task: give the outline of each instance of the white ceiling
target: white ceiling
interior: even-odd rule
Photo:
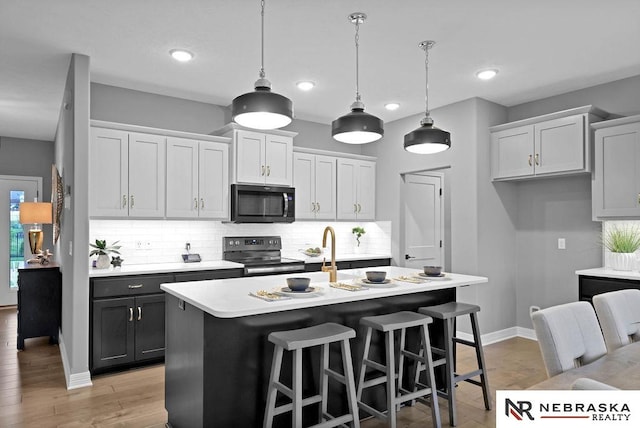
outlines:
[[[354,27],[347,19],[348,13],[362,11],[370,16],[360,29],[360,91],[367,110],[388,122],[424,111],[424,54],[416,45],[427,38],[438,42],[429,55],[430,107],[433,108],[477,96],[508,106],[640,74],[640,0],[527,0],[432,0],[266,0],[265,69],[274,91],[292,98],[297,118],[327,123],[347,112],[355,97],[355,62]],[[0,13],[0,135],[53,141],[71,52],[91,57],[91,81],[227,106],[235,96],[252,90],[260,65],[260,9],[259,0],[1,0]],[[167,52],[173,48],[187,48],[196,54],[195,59],[186,65],[173,61]],[[479,81],[473,74],[483,67],[498,67],[501,73],[492,81]],[[293,84],[302,78],[317,81],[315,90],[303,94]],[[393,113],[383,109],[384,103],[398,101],[402,107]]]

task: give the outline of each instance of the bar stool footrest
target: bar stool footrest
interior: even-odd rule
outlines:
[[[328,418],[329,420],[320,423],[312,426],[309,428],[330,428],[342,425],[349,422],[353,421],[352,415],[348,414],[335,418],[331,414],[324,413],[323,416],[324,418]]]
[[[304,407],[313,404],[320,403],[322,399],[321,395],[316,395],[303,399],[301,406]],[[290,411],[292,411],[293,407],[293,403],[287,403],[276,407],[274,411],[274,415],[278,415]]]
[[[475,342],[460,338],[456,337],[453,337],[453,342],[456,343],[462,344],[471,347],[477,347],[476,343]]]

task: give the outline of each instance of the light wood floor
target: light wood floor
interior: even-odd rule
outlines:
[[[0,427],[163,427],[168,418],[164,406],[164,366],[160,365],[115,374],[93,377],[93,387],[66,390],[62,365],[58,345],[49,345],[47,338],[26,339],[24,351],[16,351],[16,333],[17,325],[15,308],[0,308]],[[484,347],[491,389],[494,398],[496,389],[524,389],[545,379],[546,375],[537,342],[521,338],[515,338]],[[480,388],[463,382],[457,389],[458,405],[458,428],[495,427],[495,410],[485,411]],[[398,415],[398,427],[413,428],[431,427],[430,409],[421,404],[411,407],[403,408]],[[475,356],[470,348],[459,346],[458,362],[460,369],[475,367]],[[447,404],[441,399],[440,408],[443,426],[448,426]],[[362,423],[362,428],[377,428],[387,426],[375,420],[367,420]]]

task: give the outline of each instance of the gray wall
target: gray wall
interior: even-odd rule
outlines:
[[[222,127],[230,122],[230,112],[227,107],[122,88],[95,83],[91,83],[91,119],[115,122],[166,129],[197,133],[208,134]],[[336,142],[331,136],[331,125],[295,119],[290,125],[281,129],[289,131],[298,132],[298,136],[294,139],[294,146],[349,153],[361,154],[361,150],[359,145],[349,145]]]
[[[508,209],[514,210],[516,206],[515,193],[508,187],[497,189],[490,183],[489,144],[488,126],[506,121],[506,108],[480,99],[472,99],[433,110],[432,114],[436,126],[449,131],[452,136],[452,146],[450,150],[434,155],[417,155],[406,152],[403,147],[403,135],[418,127],[422,115],[416,115],[386,124],[384,140],[363,146],[363,154],[378,156],[376,184],[376,219],[392,221],[392,255],[395,263],[403,265],[403,232],[400,222],[402,173],[430,170],[445,170],[445,197],[450,207],[450,217],[446,226],[451,232],[446,234],[445,241],[450,259],[445,266],[454,272],[489,276],[490,283],[459,290],[461,300],[477,302],[484,308],[480,315],[483,333],[511,328],[515,323],[515,227]]]
[[[555,178],[507,184],[514,187],[518,194],[518,204],[516,212],[517,260],[517,326],[532,328],[529,313],[529,306],[534,305],[546,307],[576,300],[578,289],[577,278],[574,272],[579,269],[602,266],[602,251],[599,244],[601,226],[600,222],[593,222],[591,215],[591,183],[589,175],[562,178]],[[508,108],[509,121],[517,120],[585,105],[593,105],[606,111],[614,116],[640,114],[640,76],[629,78]],[[557,238],[566,238],[566,250],[557,250]]]
[[[54,159],[54,146],[53,142],[9,137],[0,137],[0,175],[30,176],[43,178],[43,185],[42,192],[38,200],[42,202],[51,202],[51,165]],[[43,248],[52,248],[52,225],[44,225],[43,229],[45,238]]]
[[[55,144],[55,162],[62,177],[66,194],[68,189],[71,193],[64,196],[66,201],[62,216],[60,241],[56,249],[57,259],[61,265],[63,282],[62,299],[62,342],[67,360],[65,364],[67,379],[67,386],[73,387],[74,381],[82,384],[88,380],[89,318],[88,243],[89,233],[88,220],[88,179],[89,107],[90,84],[89,79],[89,57],[82,55],[72,54],[57,128]],[[69,251],[73,243],[73,252]]]

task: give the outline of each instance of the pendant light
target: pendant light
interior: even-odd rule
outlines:
[[[424,41],[419,43],[419,47],[425,51],[426,87],[426,97],[425,95],[426,111],[425,116],[420,123],[420,127],[409,133],[404,136],[404,149],[410,152],[420,154],[431,154],[440,152],[449,149],[451,145],[450,133],[433,126],[433,120],[430,115],[428,104],[428,51],[432,48],[435,43],[434,41]]]
[[[291,100],[286,97],[271,91],[271,83],[265,78],[264,61],[264,21],[265,1],[261,0],[261,67],[259,73],[259,78],[255,83],[255,91],[243,94],[237,97],[233,100],[231,110],[232,120],[240,125],[250,128],[264,130],[281,128],[291,123],[293,116],[293,105]]]
[[[364,108],[359,91],[359,59],[358,55],[359,41],[359,27],[365,20],[367,15],[360,12],[349,14],[348,19],[355,25],[356,69],[356,100],[351,106],[351,112],[345,115],[340,117],[332,122],[332,137],[338,141],[349,144],[361,144],[373,142],[381,138],[384,134],[383,121],[377,117],[364,112]]]

